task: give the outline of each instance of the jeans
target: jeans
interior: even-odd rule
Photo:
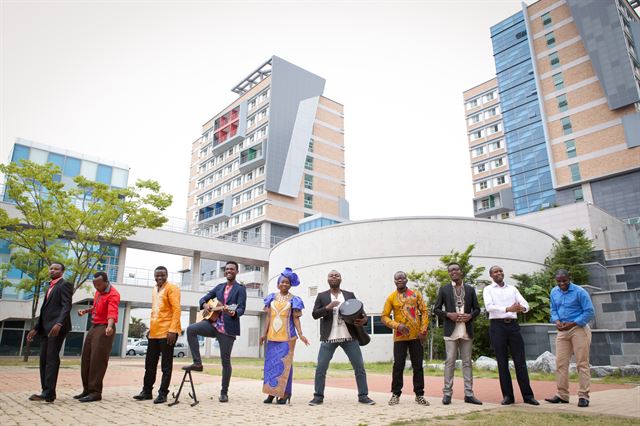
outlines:
[[[315,390],[314,397],[324,398],[324,393],[326,378],[326,373],[330,362],[337,348],[342,347],[350,362],[354,370],[358,391],[358,397],[361,398],[368,395],[368,390],[366,376],[362,354],[358,341],[354,340],[338,342],[331,343],[329,342],[321,342],[315,375]]]
[[[409,351],[413,373],[413,389],[416,396],[424,396],[424,375],[422,363],[423,361],[423,347],[418,339],[411,339],[413,340],[399,341],[394,342],[394,361],[392,373],[392,381],[391,392],[395,395],[401,395],[403,384],[403,373],[406,360],[407,350]]]
[[[220,355],[222,367],[222,377],[221,394],[227,394],[232,372],[232,368],[230,359],[235,337],[219,332],[211,322],[207,320],[202,320],[187,327],[187,339],[192,355],[194,364],[202,364],[197,335],[218,339],[219,346],[220,348]]]
[[[160,339],[148,339],[148,346],[145,361],[145,372],[143,386],[143,392],[151,394],[156,378],[157,368],[158,362],[161,354],[162,358],[161,366],[162,378],[158,394],[166,396],[169,392],[169,387],[172,375],[173,361],[173,346],[168,345],[166,337]]]

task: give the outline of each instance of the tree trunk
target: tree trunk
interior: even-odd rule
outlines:
[[[34,328],[35,321],[40,292],[41,292],[41,285],[38,285],[34,291],[32,303],[32,310],[31,325],[30,330]],[[28,362],[30,354],[31,346],[31,342],[27,341],[26,347],[23,347],[23,362]]]

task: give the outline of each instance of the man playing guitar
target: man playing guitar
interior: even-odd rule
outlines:
[[[232,372],[232,368],[230,359],[232,350],[236,337],[240,335],[240,321],[239,317],[243,315],[246,307],[246,290],[244,286],[238,283],[235,279],[238,272],[238,264],[232,260],[225,264],[225,273],[226,283],[222,283],[216,286],[200,299],[199,305],[203,312],[203,320],[190,325],[187,329],[187,339],[193,359],[193,364],[183,367],[184,370],[195,371],[202,371],[203,368],[197,336],[201,336],[217,338],[219,343],[222,368],[222,383],[219,402],[228,402],[228,389]],[[215,299],[216,303],[207,303]]]

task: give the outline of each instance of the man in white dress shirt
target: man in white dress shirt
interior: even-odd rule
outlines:
[[[516,287],[504,282],[504,273],[502,268],[496,265],[491,267],[489,273],[494,282],[483,289],[483,297],[486,310],[489,314],[490,324],[489,334],[492,347],[496,355],[501,389],[504,398],[501,404],[506,405],[514,404],[515,400],[511,377],[509,371],[508,356],[510,351],[514,363],[517,380],[524,402],[533,405],[539,405],[531,388],[525,358],[524,343],[517,320],[517,312],[528,312],[529,306]]]

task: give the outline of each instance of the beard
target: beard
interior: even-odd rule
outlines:
[[[335,282],[333,283],[329,283],[330,288],[333,289],[338,289],[340,286],[341,282]]]

